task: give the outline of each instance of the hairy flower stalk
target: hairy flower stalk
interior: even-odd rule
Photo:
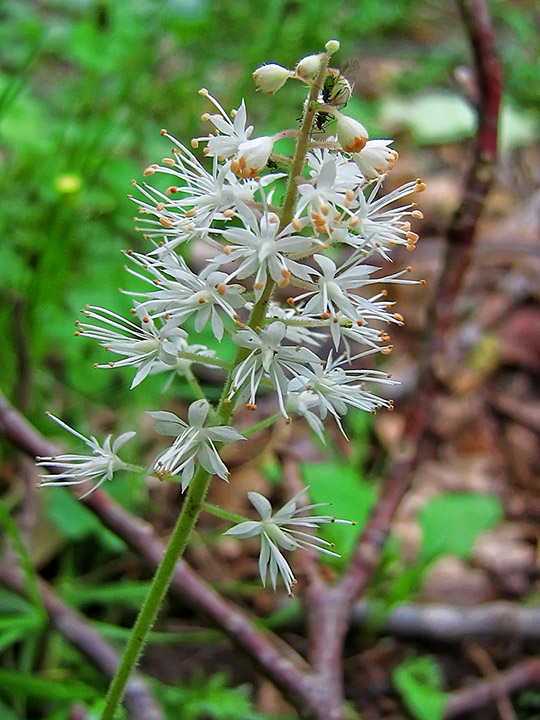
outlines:
[[[302,417],[324,442],[326,417],[332,416],[344,434],[342,420],[350,407],[374,412],[379,408],[392,408],[391,401],[374,393],[372,386],[394,383],[383,370],[367,370],[357,366],[364,356],[390,352],[388,324],[404,324],[383,290],[367,298],[357,292],[370,284],[413,282],[403,277],[411,268],[380,277],[377,260],[390,258],[393,247],[401,245],[412,251],[418,238],[411,224],[422,216],[411,197],[425,188],[419,179],[383,195],[383,182],[398,158],[389,140],[370,140],[365,126],[343,112],[353,89],[328,60],[340,45],[332,39],[323,52],[304,57],[293,70],[274,64],[260,66],[253,75],[259,90],[272,96],[287,82],[299,82],[308,88],[299,128],[286,128],[272,136],[254,133],[244,100],[230,115],[205,88],[199,92],[213,107],[201,119],[212,126],[210,133],[191,140],[192,151],[164,130],[161,135],[173,145],[171,154],[144,170],[145,183],[131,182],[138,194],[130,197],[139,206],[137,224],[150,244],[147,254],[127,252],[133,287],[121,291],[133,298],[132,321],[104,308],[88,306],[76,334],[94,339],[116,358],[95,365],[99,368],[135,367],[132,388],[154,373],[171,370],[170,383],[183,374],[197,396],[184,419],[170,412],[152,410],[156,431],[174,438],[149,469],[163,479],[179,479],[186,493],[183,508],[108,694],[102,720],[111,720],[168,587],[173,571],[200,513],[212,476],[228,479],[229,472],[220,455],[221,445],[245,439],[234,427],[234,413],[239,402],[254,410],[263,387],[273,393],[275,409],[289,421]],[[261,515],[261,521],[242,523],[228,532],[238,537],[261,536],[260,576],[275,588],[280,575],[289,594],[295,585],[294,573],[282,552],[311,547],[333,555],[326,542],[300,528],[314,529],[334,519],[318,512],[319,504],[307,506],[315,515],[305,517],[296,506],[301,492],[274,514],[268,500],[255,492],[248,497]],[[91,464],[65,459],[65,469],[79,478],[77,462],[102,482],[122,465],[108,439],[103,447],[91,446],[98,459]],[[220,401],[212,408],[193,372],[198,363],[227,370]],[[197,273],[188,265],[190,242],[207,248],[206,263]],[[227,333],[238,347],[232,364],[220,357],[220,343]],[[210,349],[189,335],[190,323],[197,333],[208,326],[217,342]],[[296,137],[296,151],[291,159],[278,154],[281,139]],[[334,119],[335,138],[322,130],[327,118]],[[165,189],[148,183],[155,175],[170,184]],[[274,172],[276,159],[288,172]],[[321,351],[327,339],[335,350]]]

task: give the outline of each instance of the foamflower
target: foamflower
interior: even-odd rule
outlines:
[[[245,439],[240,433],[231,426],[205,427],[210,410],[210,404],[205,400],[197,400],[191,404],[188,410],[188,419],[187,423],[173,413],[161,411],[147,413],[158,421],[154,429],[160,434],[176,437],[172,445],[159,455],[153,464],[152,469],[155,474],[162,477],[170,477],[181,474],[182,490],[186,489],[194,475],[196,462],[200,464],[206,471],[227,480],[229,474],[214,443],[229,443]]]
[[[248,492],[248,498],[261,517],[261,521],[245,521],[231,528],[224,533],[240,539],[261,536],[261,550],[259,558],[259,571],[263,585],[265,586],[268,573],[272,587],[276,589],[278,573],[281,577],[290,596],[296,583],[294,575],[281,550],[292,551],[302,548],[311,548],[328,555],[340,557],[338,553],[331,550],[333,546],[330,542],[305,532],[303,528],[312,529],[324,524],[335,522],[353,524],[345,520],[337,520],[329,515],[308,515],[302,514],[316,508],[329,505],[325,503],[310,504],[299,508],[297,501],[309,488],[304,488],[274,514],[269,500],[258,492]]]
[[[62,454],[53,456],[37,458],[37,466],[55,469],[55,479],[42,482],[40,487],[77,485],[96,480],[97,482],[81,498],[85,497],[95,490],[106,480],[111,480],[115,471],[128,469],[132,467],[118,457],[117,452],[122,446],[137,434],[133,431],[125,432],[112,441],[112,436],[108,435],[101,446],[94,436],[87,438],[50,413],[46,414],[68,432],[83,441],[91,449],[91,454]],[[40,475],[39,478],[48,478],[48,475]]]
[[[236,369],[233,376],[229,399],[239,390],[246,386],[249,392],[248,409],[256,409],[256,397],[259,386],[263,377],[269,378],[277,391],[279,407],[284,417],[288,417],[283,398],[287,391],[288,382],[284,370],[293,375],[300,373],[306,363],[316,363],[320,360],[315,353],[307,348],[298,346],[286,346],[281,344],[286,335],[286,325],[280,321],[276,321],[265,327],[258,333],[248,327],[238,332],[233,338],[234,342],[241,347],[251,350],[250,354]]]

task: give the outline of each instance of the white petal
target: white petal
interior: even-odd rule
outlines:
[[[246,538],[255,536],[260,534],[262,527],[262,523],[255,521],[247,521],[239,524],[231,528],[224,533],[224,535],[231,535],[240,538]]]
[[[112,452],[115,453],[119,450],[121,446],[127,442],[136,435],[136,431],[129,431],[119,435],[116,439],[112,444]]]
[[[272,507],[270,503],[267,498],[260,494],[256,492],[248,492],[248,497],[251,503],[259,513],[262,519],[266,520],[270,518],[272,514]]]
[[[183,431],[188,427],[185,422],[173,413],[162,411],[158,411],[154,412],[148,412],[149,415],[158,421],[154,426],[154,430],[159,434],[176,437],[180,436]]]
[[[208,401],[202,399],[196,401],[191,404],[188,410],[188,419],[190,427],[202,428],[209,412],[210,407]]]
[[[247,439],[235,429],[229,426],[224,426],[222,427],[216,427],[210,428],[207,432],[207,437],[211,438],[214,441],[225,442],[229,443]]]

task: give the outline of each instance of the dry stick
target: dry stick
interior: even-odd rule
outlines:
[[[271,632],[257,630],[248,615],[218,594],[182,560],[176,566],[171,584],[171,591],[208,617],[230,637],[232,641],[251,658],[263,674],[275,684],[289,701],[298,708],[308,709],[316,703],[316,685],[310,675],[307,663],[289,646]],[[150,566],[154,568],[159,564],[164,552],[164,546],[156,537],[150,525],[136,518],[122,508],[103,491],[97,489],[83,501],[105,526],[122,539]],[[0,394],[0,433],[19,449],[32,456],[50,456],[58,454],[58,448],[40,435]]]
[[[52,624],[70,644],[77,648],[109,679],[114,676],[120,661],[118,653],[109,643],[105,641],[83,616],[63,603],[45,581],[39,580],[38,586],[43,605]],[[134,674],[130,679],[122,702],[129,714],[130,720],[163,720],[163,714],[148,688],[144,679],[138,674]],[[27,596],[23,575],[17,567],[5,561],[0,564],[0,584],[21,596]]]
[[[540,661],[536,659],[526,659],[509,670],[501,672],[492,679],[477,682],[472,686],[456,692],[451,695],[445,710],[445,719],[454,718],[482,707],[501,698],[528,687],[535,686],[540,687]]]
[[[350,607],[354,601],[366,588],[379,561],[381,552],[386,542],[395,512],[410,485],[412,472],[421,456],[433,400],[439,387],[434,369],[438,359],[443,355],[447,334],[455,323],[455,303],[470,264],[478,220],[493,179],[496,158],[498,119],[502,85],[501,71],[496,51],[492,26],[485,0],[459,0],[459,5],[473,51],[479,93],[478,122],[473,162],[466,178],[461,202],[448,230],[443,267],[428,318],[424,353],[419,366],[417,390],[408,411],[401,446],[392,462],[380,497],[363,532],[345,575],[335,586],[329,587],[318,579],[307,589],[307,601],[310,644],[310,660],[324,687],[335,718],[345,718],[342,708],[343,689],[340,666]]]

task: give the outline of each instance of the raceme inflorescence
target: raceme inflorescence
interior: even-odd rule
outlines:
[[[215,475],[227,481],[229,473],[220,455],[221,446],[245,439],[234,426],[234,411],[241,403],[255,411],[261,394],[274,393],[276,411],[289,422],[303,418],[324,443],[326,419],[332,417],[343,433],[342,419],[351,407],[373,412],[382,407],[392,409],[392,401],[377,394],[377,386],[394,384],[383,370],[361,369],[361,358],[390,351],[388,327],[404,323],[382,290],[370,291],[371,284],[410,283],[410,267],[381,277],[380,260],[388,261],[396,245],[412,251],[418,238],[411,225],[422,216],[413,198],[426,187],[419,178],[385,194],[383,184],[399,157],[388,139],[370,139],[363,124],[343,112],[353,90],[347,80],[327,63],[340,44],[330,40],[324,52],[304,57],[293,70],[274,64],[261,65],[253,74],[257,89],[272,95],[287,82],[296,82],[307,88],[300,124],[271,135],[254,135],[244,100],[229,114],[205,88],[199,92],[209,109],[201,117],[210,129],[187,146],[162,129],[172,152],[144,171],[144,183],[133,182],[134,194],[129,196],[138,207],[137,225],[149,247],[145,254],[128,250],[124,257],[136,288],[122,290],[133,299],[130,319],[102,307],[87,306],[75,333],[96,340],[113,358],[96,368],[134,368],[133,388],[155,373],[169,373],[169,385],[180,375],[196,385],[198,398],[190,407],[185,420],[169,412],[153,411],[157,432],[173,437],[171,445],[154,460],[149,471],[164,479],[179,480],[184,490]],[[281,551],[309,547],[333,554],[327,543],[297,528],[315,528],[334,519],[327,515],[299,516],[301,492],[274,514],[268,500],[256,492],[248,496],[262,520],[244,522],[227,531],[235,537],[261,537],[260,573],[264,583],[268,571],[274,589],[278,573],[290,594],[296,581]],[[115,453],[132,434],[126,433],[111,445],[109,437],[102,447],[58,421],[92,448],[92,456],[66,455],[39,459],[42,466],[61,469],[60,485],[98,479],[98,485],[126,466]],[[196,367],[216,367],[225,377],[220,403],[210,404],[196,378]],[[220,356],[220,345],[227,334],[238,347],[233,362]],[[216,341],[211,349],[201,343],[197,333],[209,327]],[[206,259],[196,271],[187,260],[193,247]],[[294,141],[297,150],[290,156],[282,152],[279,144]]]

